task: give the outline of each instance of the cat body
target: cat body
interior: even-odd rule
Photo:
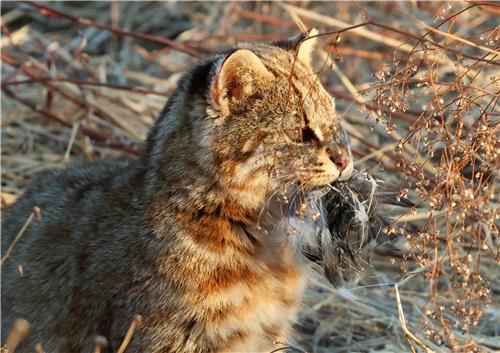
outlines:
[[[282,239],[266,239],[268,243],[258,243],[246,234],[242,225],[203,214],[195,216],[171,210],[162,214],[164,225],[149,224],[143,213],[141,196],[133,186],[143,183],[141,170],[133,162],[99,163],[46,176],[47,182],[38,189],[33,189],[8,213],[28,216],[34,204],[42,210],[41,218],[31,226],[43,230],[39,233],[29,232],[23,236],[35,238],[17,244],[11,259],[5,263],[2,293],[3,333],[16,317],[26,318],[32,327],[26,345],[41,343],[47,352],[84,352],[93,350],[95,335],[108,338],[111,352],[116,350],[135,314],[141,314],[144,320],[129,346],[147,352],[261,351],[272,348],[272,342],[279,337],[286,337],[288,328],[284,323],[292,321],[308,276],[309,265],[296,256],[292,247]],[[3,230],[4,234],[15,234],[26,218],[8,219]],[[23,277],[16,270],[17,263],[23,266]],[[24,261],[15,259],[20,252]]]
[[[130,352],[263,352],[273,350],[274,342],[287,339],[311,271],[311,262],[302,254],[299,243],[310,242],[319,229],[310,226],[292,233],[286,226],[288,219],[300,217],[301,208],[308,205],[313,188],[350,176],[352,168],[331,97],[326,93],[309,65],[313,42],[303,35],[292,46],[244,45],[198,65],[182,79],[150,135],[143,156],[137,159],[93,163],[47,174],[5,213],[2,234],[2,249],[9,246],[35,206],[41,209],[41,218],[32,222],[2,267],[2,334],[4,338],[16,318],[24,318],[31,324],[30,332],[19,348],[20,352],[32,351],[39,342],[47,352],[93,352],[95,336],[104,336],[108,341],[108,352],[117,351],[135,314],[144,318],[127,346]],[[302,203],[292,202],[294,210],[287,206],[286,197],[307,200]]]

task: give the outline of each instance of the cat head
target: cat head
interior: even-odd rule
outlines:
[[[158,154],[173,153],[178,157],[189,159],[190,170],[178,173],[204,175],[214,183],[214,187],[251,206],[258,206],[264,197],[278,188],[285,188],[291,185],[299,185],[307,189],[350,178],[353,167],[348,141],[335,111],[334,100],[322,85],[311,64],[312,56],[315,49],[315,32],[309,32],[290,40],[272,44],[244,44],[197,67],[182,81],[152,135],[152,143],[161,143]]]

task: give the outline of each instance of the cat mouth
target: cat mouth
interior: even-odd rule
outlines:
[[[331,184],[339,180],[339,175],[333,174],[322,174],[324,175],[315,176],[311,177],[307,180],[301,182],[302,187],[306,188],[309,190],[315,190],[320,189],[327,185]]]
[[[345,181],[350,179],[353,174],[354,168],[352,161],[340,172],[339,178],[338,176],[337,180],[340,181]]]
[[[312,190],[320,189],[325,186],[330,185],[337,182],[341,182],[349,180],[353,174],[354,169],[353,162],[351,161],[341,170],[332,164],[321,168],[305,168],[300,171],[297,176],[297,186],[303,189]]]
[[[347,168],[343,170],[334,174],[328,173],[323,174],[318,176],[311,177],[305,184],[309,184],[311,188],[320,188],[327,185],[337,182],[341,182],[349,180],[353,174],[353,167],[352,162]]]

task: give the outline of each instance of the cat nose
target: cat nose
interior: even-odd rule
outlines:
[[[346,168],[350,161],[350,157],[344,154],[341,154],[336,156],[331,156],[330,158],[335,165],[337,166],[340,171],[342,171]]]

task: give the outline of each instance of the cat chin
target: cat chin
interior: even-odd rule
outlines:
[[[339,175],[338,172],[334,174],[326,174],[310,178],[307,182],[303,182],[303,185],[307,188],[311,190],[315,190],[322,187],[323,186],[330,184],[338,180]]]

